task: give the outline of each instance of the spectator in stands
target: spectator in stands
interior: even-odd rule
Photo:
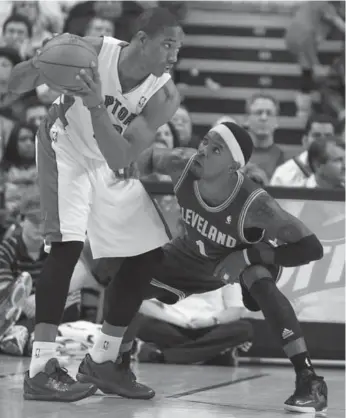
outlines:
[[[248,177],[256,183],[260,185],[262,187],[266,187],[269,183],[268,177],[267,176],[265,172],[259,167],[255,164],[248,162],[245,166],[241,171]]]
[[[35,126],[37,129],[43,120],[47,114],[48,112],[47,106],[35,98],[32,98],[26,102],[25,117],[26,122],[31,125]]]
[[[44,40],[51,37],[52,33],[47,30],[48,23],[41,11],[40,2],[38,1],[30,1],[13,1],[12,6],[12,14],[21,15],[25,17],[29,20],[32,25],[31,47],[32,55],[39,48],[40,48]]]
[[[187,147],[198,148],[199,142],[199,138],[193,135],[192,128],[192,121],[188,110],[184,105],[180,105],[176,112],[171,120],[179,136],[179,147]]]
[[[35,138],[36,128],[26,123],[18,123],[13,129],[8,142],[0,167],[5,176],[5,207],[10,213],[17,209],[18,204],[25,189],[36,182],[37,175],[35,161]]]
[[[250,97],[246,104],[247,120],[247,126],[253,141],[254,147],[252,156],[250,162],[254,163],[264,171],[269,179],[270,179],[276,167],[284,162],[284,152],[274,142],[274,133],[278,126],[279,105],[273,96],[266,93],[259,93]]]
[[[320,90],[322,111],[330,115],[339,121],[344,121],[345,117],[345,45],[344,43],[342,53],[334,60],[326,76],[321,81]]]
[[[114,37],[115,30],[114,21],[108,18],[101,16],[100,17],[96,16],[90,20],[86,28],[85,35],[86,36],[95,36],[93,37],[105,36]]]
[[[312,188],[339,189],[345,189],[345,150],[337,140],[335,137],[327,137],[325,138],[319,138],[312,142],[308,150],[308,161],[313,173],[306,182],[306,187]]]
[[[181,364],[204,363],[218,365],[234,365],[236,347],[244,344],[248,349],[252,338],[252,328],[250,322],[240,319],[245,312],[242,300],[240,286],[236,285],[229,285],[215,291],[197,295],[193,295],[173,305],[166,305],[156,300],[145,301],[140,308],[141,315],[138,335],[139,341],[137,353],[139,361],[159,362]]]
[[[85,34],[90,21],[96,17],[113,21],[114,33],[115,37],[122,40],[129,41],[134,33],[134,27],[133,23],[143,10],[142,4],[132,1],[123,2],[119,1],[88,1],[78,3],[73,7],[70,10],[64,25],[64,32],[68,32],[83,36]]]
[[[13,48],[18,52],[23,60],[25,60],[32,56],[32,50],[30,41],[32,36],[32,25],[28,18],[24,16],[18,14],[9,16],[4,23],[2,29],[2,37],[1,41],[2,45]]]
[[[10,134],[14,125],[15,117],[10,106],[13,102],[13,98],[9,97],[7,90],[8,90],[8,81],[13,67],[21,61],[19,54],[13,48],[5,47],[0,47],[0,163],[2,159],[4,150],[8,142]]]
[[[160,147],[164,147],[169,149],[173,149],[174,148],[179,147],[179,135],[171,121],[159,127],[156,133],[154,145]]]
[[[15,326],[10,329],[0,341],[0,350],[5,353],[15,355],[19,355],[28,354],[30,336],[34,329],[35,299],[35,283],[40,273],[45,259],[47,255],[44,251],[43,246],[43,225],[40,212],[40,199],[38,187],[32,187],[27,189],[22,198],[20,212],[23,218],[21,225],[17,227],[13,233],[5,239],[0,245],[0,284],[11,283],[23,272],[27,272],[31,275],[33,284],[31,295],[25,301],[23,308],[23,314]],[[80,290],[71,291],[70,287],[70,292],[66,304],[63,318],[63,322],[77,321],[79,318]],[[5,315],[5,312],[0,312],[0,315]]]
[[[228,122],[233,123],[239,124],[238,123],[233,117],[226,115],[224,115],[220,117],[216,120],[216,122],[211,126],[214,127],[222,123]]]
[[[13,97],[9,97],[8,92],[8,83],[13,67],[21,61],[21,59],[19,55],[15,49],[10,47],[0,47],[0,111],[10,106],[13,102]]]
[[[318,51],[318,47],[321,41],[325,40],[333,27],[337,28],[340,32],[345,33],[345,24],[344,19],[340,16],[339,11],[334,4],[339,2],[320,1],[306,1],[301,4],[286,32],[286,44],[288,49],[296,58],[301,70],[301,83],[300,94],[296,97],[297,115],[303,117],[308,117],[311,110],[311,101],[312,103],[311,93],[314,87],[314,72],[319,64]]]
[[[304,150],[301,154],[287,161],[276,169],[273,175],[270,183],[272,186],[289,187],[304,187],[305,184],[308,177],[312,174],[308,162],[308,156],[307,149],[315,140],[322,137],[327,138],[334,136],[335,132],[335,122],[331,117],[324,115],[312,115],[309,119],[306,126],[305,133],[302,139],[302,146]]]

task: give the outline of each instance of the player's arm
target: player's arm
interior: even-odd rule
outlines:
[[[101,152],[112,170],[117,170],[125,167],[137,159],[141,153],[153,143],[157,129],[172,118],[178,107],[180,102],[179,93],[171,80],[169,80],[149,101],[141,113],[130,123],[123,137],[113,126],[112,122],[104,105],[89,108],[95,137]]]
[[[323,258],[323,248],[316,235],[299,220],[295,217],[284,210],[281,207],[270,195],[265,192],[257,197],[250,207],[246,215],[244,225],[245,228],[255,227],[260,228],[265,230],[266,236],[273,240],[277,240],[283,244],[275,248],[264,245],[254,246],[244,251],[244,255],[249,264],[263,263],[268,264],[277,264],[286,267],[300,266],[319,259]]]
[[[19,96],[23,94],[36,88],[41,85],[46,84],[46,82],[40,74],[36,64],[37,57],[40,52],[38,51],[37,55],[28,60],[22,62],[18,64],[13,68],[8,84],[8,92],[15,96]],[[103,37],[93,37],[87,36],[82,38],[92,46],[93,46],[98,54],[100,53],[102,47],[103,41]],[[52,39],[60,34],[55,34],[52,38],[47,38],[43,43],[43,47]],[[59,88],[56,85],[55,89]]]
[[[146,175],[155,172],[168,175],[171,177],[174,184],[177,182],[191,157],[196,153],[196,149],[190,148],[179,148],[171,149],[151,147],[142,153],[137,162],[137,165],[140,173]]]

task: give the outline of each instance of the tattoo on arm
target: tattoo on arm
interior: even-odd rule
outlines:
[[[281,208],[281,207],[268,193],[261,193],[254,201],[251,205],[246,215],[245,222],[245,228],[254,227],[265,229],[267,236],[274,240],[277,239],[284,243],[294,243],[305,237],[314,234],[301,221]]]

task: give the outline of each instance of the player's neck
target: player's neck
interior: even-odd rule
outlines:
[[[218,206],[227,200],[232,193],[238,181],[238,173],[231,174],[227,173],[224,176],[213,179],[202,179],[198,181],[198,188],[202,198],[205,202],[211,206]]]
[[[144,79],[148,77],[150,73],[145,66],[141,66],[139,63],[137,51],[130,45],[129,45],[121,49],[119,58],[118,67],[118,71],[119,79],[124,90],[128,90],[132,88],[141,83]]]

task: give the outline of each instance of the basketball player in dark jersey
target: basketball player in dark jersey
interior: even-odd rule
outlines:
[[[193,293],[202,293],[219,288],[228,283],[241,282],[244,305],[251,311],[261,311],[279,340],[285,353],[293,365],[296,373],[296,391],[285,403],[285,409],[298,412],[324,411],[327,407],[327,386],[323,378],[315,374],[298,320],[290,303],[276,285],[282,267],[300,266],[323,257],[323,249],[317,237],[299,220],[282,209],[273,198],[239,171],[251,157],[252,141],[246,131],[234,123],[225,122],[211,129],[204,138],[198,151],[185,148],[171,150],[155,148],[147,151],[139,163],[141,169],[145,168],[171,176],[186,231],[184,236],[176,238],[164,247],[164,261],[157,269],[147,295],[147,299],[155,297],[163,302],[172,304]],[[78,376],[97,384],[82,363]]]

